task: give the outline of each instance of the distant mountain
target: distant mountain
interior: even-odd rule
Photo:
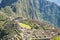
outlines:
[[[50,2],[46,0],[2,0],[2,3],[0,5],[0,10],[4,12],[5,13],[7,14],[5,15],[12,16],[18,16],[22,17],[36,20],[37,18],[38,20],[42,19],[49,22],[50,23],[55,25],[56,26],[60,27],[60,6],[57,5],[57,4]]]

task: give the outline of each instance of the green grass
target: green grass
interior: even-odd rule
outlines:
[[[60,36],[57,36],[52,39],[53,40],[60,40]]]
[[[31,29],[30,25],[27,25],[23,23],[19,23],[18,21],[18,25],[19,25],[23,28]]]

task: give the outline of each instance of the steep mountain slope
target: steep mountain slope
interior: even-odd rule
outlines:
[[[0,20],[4,20],[9,17],[5,14],[5,13],[0,11]]]
[[[0,5],[0,9],[4,12],[9,16],[18,16],[22,17],[36,20],[37,18],[38,20],[42,19],[49,22],[49,23],[54,24],[54,25],[59,27],[60,25],[59,21],[60,23],[59,19],[60,21],[60,6],[57,5],[57,4],[44,0],[3,0],[1,4]]]

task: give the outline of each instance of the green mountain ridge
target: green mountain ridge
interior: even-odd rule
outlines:
[[[59,24],[60,16],[59,18],[60,14],[60,6],[59,6],[56,4],[49,1],[43,0],[12,0],[14,1],[10,0],[11,1],[7,2],[8,0],[7,1],[3,0],[0,6],[0,10],[4,12],[6,15],[13,17],[21,17],[35,20],[39,19],[37,20],[42,20],[43,18],[43,20],[48,22],[49,23],[59,27],[60,23]]]
[[[3,0],[0,6],[0,10],[2,11],[7,15],[13,17],[21,17],[30,19],[37,20],[38,19],[39,20],[43,19],[43,20],[48,22],[49,23],[59,27],[60,23],[59,24],[60,16],[60,6],[54,3],[44,0],[16,0],[18,1],[14,0],[13,1],[11,0],[8,2],[7,1],[9,0],[5,1]]]

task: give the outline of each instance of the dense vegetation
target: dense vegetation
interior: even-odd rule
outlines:
[[[9,17],[2,12],[0,12],[0,28],[3,28],[3,25],[6,19],[7,18]]]

